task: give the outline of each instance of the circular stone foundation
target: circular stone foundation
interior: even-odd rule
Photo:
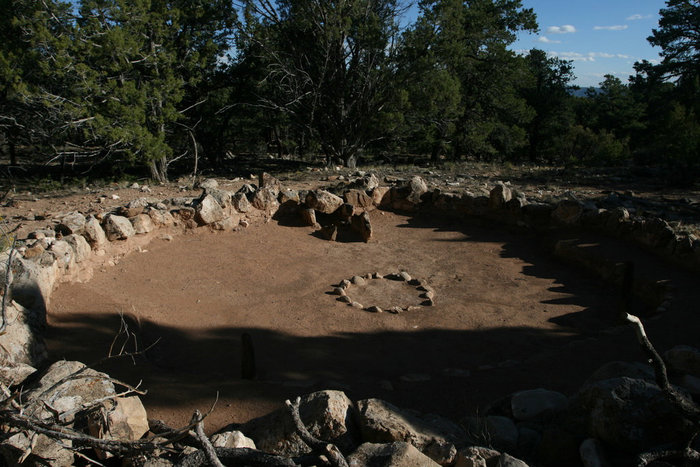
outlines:
[[[383,274],[377,272],[354,276],[348,279],[343,279],[333,290],[333,295],[339,295],[338,301],[345,303],[354,308],[363,309],[370,312],[380,313],[385,311],[393,314],[420,309],[425,306],[433,306],[435,293],[433,288],[423,281],[411,277],[407,271],[401,271],[397,273]]]
[[[405,216],[375,211],[371,214],[374,236],[370,243],[327,242],[314,237],[310,228],[288,227],[273,223],[232,233],[201,233],[179,236],[173,243],[155,239],[145,250],[122,259],[116,266],[97,272],[88,283],[63,284],[53,293],[48,317],[50,357],[94,361],[107,354],[123,314],[142,347],[158,343],[135,361],[114,361],[101,368],[117,378],[149,389],[143,399],[151,418],[164,419],[170,426],[185,426],[194,409],[207,410],[218,395],[218,402],[206,426],[211,430],[268,413],[290,397],[322,389],[342,389],[354,400],[376,396],[398,405],[458,418],[512,391],[535,387],[571,392],[602,362],[625,357],[625,352],[613,347],[618,340],[591,345],[582,356],[578,345],[614,323],[615,309],[598,280],[545,256],[532,239],[494,229],[420,222]],[[351,284],[346,294],[365,308],[402,309],[398,314],[364,312],[333,299],[333,282],[374,271],[397,274],[403,271],[421,282],[366,278],[365,287]],[[241,379],[244,353],[240,340],[244,332],[251,337],[255,358],[255,379]],[[439,293],[433,306],[425,306],[430,291]]]

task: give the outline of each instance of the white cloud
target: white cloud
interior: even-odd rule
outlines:
[[[614,25],[610,26],[594,26],[593,30],[600,30],[619,31],[628,29],[629,25]]]
[[[541,36],[537,38],[537,40],[538,42],[550,44],[554,43],[555,44],[561,43],[561,41],[557,40],[553,40],[548,38],[545,36]]]
[[[574,33],[576,32],[576,28],[572,25],[564,25],[560,26],[551,26],[547,28],[547,33],[554,34],[561,34]]]
[[[628,59],[632,57],[622,54],[614,54],[603,52],[590,52],[586,53],[572,52],[558,52],[550,51],[547,55],[557,57],[564,60],[570,60],[584,62],[594,62],[598,59]]]
[[[635,14],[626,18],[627,21],[631,21],[647,19],[652,18],[652,16],[651,14],[647,15]]]

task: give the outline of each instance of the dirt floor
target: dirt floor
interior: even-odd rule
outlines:
[[[105,364],[99,367],[119,379],[149,390],[144,399],[150,418],[160,418],[177,427],[187,423],[194,409],[206,410],[219,398],[206,426],[209,432],[233,422],[243,422],[282,406],[284,399],[321,389],[342,389],[354,400],[376,396],[404,407],[442,414],[455,420],[484,411],[487,405],[516,390],[543,387],[572,394],[598,366],[612,360],[645,361],[631,329],[616,322],[618,292],[597,278],[550,256],[552,238],[478,224],[473,219],[457,224],[374,211],[371,215],[375,233],[371,243],[332,243],[317,238],[310,229],[273,221],[236,232],[214,233],[202,228],[167,241],[157,238],[141,250],[97,269],[91,281],[62,285],[52,294],[48,318],[50,362],[62,358],[93,362],[106,356],[123,316],[143,348],[156,342],[144,357]],[[654,173],[639,177],[623,170],[568,170],[466,165],[445,169],[379,170],[383,185],[421,174],[433,189],[486,194],[496,181],[513,182],[513,187],[533,200],[559,199],[573,194],[580,199],[599,201],[618,194],[632,212],[659,215],[679,227],[700,233],[700,186],[676,186]],[[106,212],[139,197],[199,196],[190,179],[179,183],[149,187],[112,184],[43,192],[31,186],[2,186],[5,195],[0,215],[20,239],[33,230],[52,227],[62,213],[78,210],[85,214]],[[700,347],[699,277],[620,241],[568,232],[615,261],[633,260],[642,279],[670,280],[677,295],[668,313],[645,320],[650,337],[661,351],[680,343]],[[365,312],[342,303],[331,293],[335,284],[356,274],[397,272],[403,269],[435,289],[435,305],[397,314]],[[391,281],[372,282],[350,294],[365,306],[416,305],[422,301],[415,291]],[[313,171],[278,176],[287,188],[304,189],[341,184],[352,172]],[[241,380],[241,334],[252,336],[257,364],[256,380]],[[256,179],[249,177],[219,181],[223,189],[234,190]],[[651,305],[638,302],[635,309],[644,314]]]
[[[200,232],[181,236],[170,242],[155,240],[142,252],[125,257],[117,266],[98,272],[90,282],[61,285],[51,297],[48,343],[52,357],[93,361],[107,354],[123,313],[142,347],[158,342],[144,357],[101,367],[113,376],[148,389],[144,401],[151,418],[159,418],[175,426],[186,425],[194,409],[206,410],[219,398],[207,426],[209,432],[231,423],[241,423],[279,407],[286,398],[321,389],[342,389],[354,400],[370,397],[383,398],[398,405],[441,414],[456,420],[485,410],[485,406],[514,391],[542,387],[572,394],[599,365],[610,360],[644,360],[630,328],[616,326],[617,292],[598,279],[552,258],[545,245],[552,240],[468,223],[458,225],[376,211],[371,214],[376,237],[368,244],[328,242],[315,237],[310,228],[289,226],[273,222],[230,233]],[[649,333],[662,350],[679,343],[700,346],[695,305],[698,301],[697,276],[678,270],[627,245],[597,239],[590,244],[639,263],[639,275],[672,281],[678,290],[672,311],[649,322]],[[435,305],[397,314],[365,312],[338,301],[332,290],[342,279],[371,272],[386,274],[404,270],[435,288]],[[406,305],[420,303],[415,290],[391,281],[372,282],[352,298]],[[252,381],[241,380],[241,334],[252,336],[257,364],[257,378]]]

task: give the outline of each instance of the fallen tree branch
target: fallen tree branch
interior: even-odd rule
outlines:
[[[308,430],[302,422],[299,411],[300,397],[297,397],[294,403],[289,400],[284,401],[287,407],[288,407],[296,429],[301,439],[315,451],[322,452],[327,455],[330,462],[334,467],[348,467],[347,461],[336,445],[331,443],[327,443],[314,437]]]
[[[203,422],[203,418],[199,410],[195,410],[191,421],[195,424],[195,432],[199,441],[201,444],[210,465],[214,467],[224,467],[224,466],[219,459],[214,448],[204,432]]]

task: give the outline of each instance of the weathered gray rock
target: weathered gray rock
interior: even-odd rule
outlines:
[[[64,235],[77,234],[83,233],[85,227],[86,219],[84,215],[76,211],[67,214],[60,219],[58,224],[55,229]]]
[[[512,413],[517,420],[532,420],[562,412],[568,407],[568,398],[561,393],[540,388],[531,390],[521,391],[512,395],[511,400]]]
[[[86,221],[84,228],[84,233],[85,237],[92,247],[99,248],[107,242],[107,238],[105,233],[99,221],[93,216],[89,216]]]
[[[103,222],[103,227],[108,240],[110,241],[123,240],[135,236],[135,231],[131,223],[128,218],[111,214],[108,214]]]
[[[693,376],[700,377],[700,350],[691,346],[683,345],[678,345],[669,350],[664,353],[664,358],[669,369],[681,373],[689,374]]]
[[[95,401],[115,395],[114,387],[106,375],[87,368],[81,362],[59,361],[49,367],[37,383],[26,391],[23,398],[25,414],[54,422],[57,417],[58,422],[71,426],[77,414]],[[22,454],[32,445],[30,460],[41,461],[53,466],[73,465],[73,453],[68,449],[72,442],[64,440],[60,443],[45,436],[24,432],[20,432],[3,441],[0,445],[0,451],[9,465],[15,465]]]
[[[415,411],[403,410],[387,402],[377,399],[365,399],[357,402],[358,416],[358,421],[363,440],[376,443],[387,443],[397,441],[407,441],[423,452],[431,444],[443,445],[448,444],[458,445],[464,441],[466,435],[459,426],[448,420],[438,416],[421,414]]]
[[[379,207],[388,206],[391,204],[391,187],[377,187],[371,191],[371,195],[372,199],[374,205]]]
[[[636,451],[652,446],[656,446],[686,438],[690,429],[690,423],[679,416],[666,397],[656,385],[648,381],[623,377],[599,381],[583,387],[572,400],[570,410],[574,413],[583,414],[588,436],[593,437],[624,450]]]
[[[174,225],[174,219],[170,212],[165,209],[155,208],[151,208],[146,211],[151,220],[155,226],[165,226],[165,227]]]
[[[552,213],[552,217],[554,220],[566,225],[573,225],[578,223],[584,211],[584,206],[581,202],[574,200],[566,199],[559,202]]]
[[[585,384],[588,385],[598,381],[620,377],[627,377],[635,379],[643,379],[652,382],[656,381],[653,369],[649,365],[638,362],[631,362],[613,361],[605,364],[598,369],[587,379]]]
[[[373,231],[372,226],[369,215],[366,211],[361,214],[357,215],[353,215],[351,219],[351,225],[352,229],[356,231],[360,235],[364,242],[368,242],[372,237]]]
[[[512,193],[510,189],[503,184],[498,184],[490,191],[489,202],[489,207],[492,209],[501,209],[505,207],[506,203],[512,199]]]
[[[209,195],[213,197],[220,206],[224,209],[232,205],[232,200],[233,194],[229,191],[223,190],[216,188],[210,189],[205,189],[203,195],[200,199],[204,197],[204,195]]]
[[[343,392],[326,390],[303,396],[300,403],[300,417],[311,434],[320,439],[336,444],[342,452],[347,453],[353,450],[357,445],[357,431],[353,419],[353,404]],[[288,409],[284,408],[262,417],[247,422],[240,430],[253,440],[258,449],[280,455],[295,456],[310,452],[310,448],[301,440],[297,434],[290,415]]]
[[[6,308],[6,318],[7,326],[4,334],[0,335],[0,345],[3,350],[0,354],[0,365],[7,368],[10,375],[8,379],[15,380],[23,380],[22,375],[30,370],[22,365],[35,367],[45,360],[47,356],[46,346],[40,332],[45,323],[45,315],[43,310],[26,308],[14,301],[8,301]]]
[[[354,180],[350,183],[350,187],[362,190],[369,192],[379,186],[379,180],[375,174],[370,173],[361,176],[361,177]]]
[[[257,449],[254,441],[246,436],[240,431],[225,431],[225,432],[214,434],[211,438],[212,445],[215,447],[232,448],[244,448]]]
[[[119,214],[124,217],[131,218],[143,213],[150,204],[156,201],[146,198],[139,198],[129,202],[126,205],[119,208]]]
[[[18,385],[25,381],[27,377],[36,372],[36,368],[25,363],[13,363],[9,362],[3,357],[0,361],[0,383],[4,384],[7,387]],[[0,343],[2,343],[2,339],[0,339]]]
[[[141,213],[130,219],[133,227],[136,234],[145,234],[153,231],[155,227],[151,218],[148,214]]]
[[[232,199],[232,203],[234,207],[238,212],[245,213],[250,212],[253,208],[245,193],[240,191],[234,194]]]
[[[119,397],[112,400],[106,401],[99,416],[93,416],[89,417],[89,427],[90,433],[94,436],[106,439],[114,439],[137,440],[141,438],[149,429],[146,410],[140,400],[136,395],[129,397]]]
[[[308,193],[305,200],[306,205],[310,208],[325,214],[333,214],[343,203],[343,199],[325,190],[313,190]]]
[[[55,240],[50,246],[48,251],[54,256],[59,267],[64,270],[72,269],[75,266],[76,260],[74,251],[66,241],[60,240]]]
[[[579,449],[580,456],[584,467],[610,467],[611,465],[607,459],[604,448],[600,442],[593,438],[588,438],[582,442]]]
[[[197,204],[195,208],[196,213],[195,220],[201,225],[208,225],[221,220],[225,217],[224,211],[214,197],[210,195],[204,195]]]
[[[11,283],[11,297],[24,307],[29,309],[36,310],[41,313],[45,313],[53,287],[59,275],[60,268],[58,263],[53,255],[46,253],[33,260],[29,260],[16,256],[14,257],[12,266],[13,274],[13,279]],[[5,264],[6,260],[1,263]]]
[[[497,460],[500,456],[499,452],[495,450],[483,447],[472,446],[470,447],[464,448],[458,451],[454,467],[486,467],[488,461],[488,465],[494,465]]]
[[[278,200],[277,202],[278,190],[273,186],[265,186],[256,191],[251,202],[252,206],[259,210],[269,212],[276,210],[279,205]]]
[[[356,189],[352,189],[347,192],[343,195],[345,202],[355,207],[355,209],[360,211],[365,210],[365,211],[374,209],[374,203],[372,199],[365,191]]]
[[[518,429],[513,421],[508,417],[492,415],[484,418],[480,417],[469,417],[467,420],[467,432],[472,443],[478,445],[488,445],[503,451],[514,452],[517,447],[519,434]]]
[[[218,184],[217,180],[213,179],[204,179],[198,183],[198,186],[204,190],[217,189],[219,185]]]
[[[296,207],[301,201],[301,199],[298,191],[290,189],[281,189],[278,195],[278,201],[281,206],[290,207]]]
[[[70,245],[71,249],[72,248],[76,263],[80,263],[85,260],[89,258],[91,253],[91,248],[89,244],[86,239],[81,235],[74,234],[63,237],[63,240]]]
[[[268,173],[264,172],[259,175],[259,186],[261,190],[266,188],[277,197],[280,192],[282,188],[281,182],[276,178]]]
[[[411,444],[404,442],[395,442],[387,444],[381,444],[368,442],[363,444],[347,458],[349,467],[437,467],[440,465],[422,453]]]

